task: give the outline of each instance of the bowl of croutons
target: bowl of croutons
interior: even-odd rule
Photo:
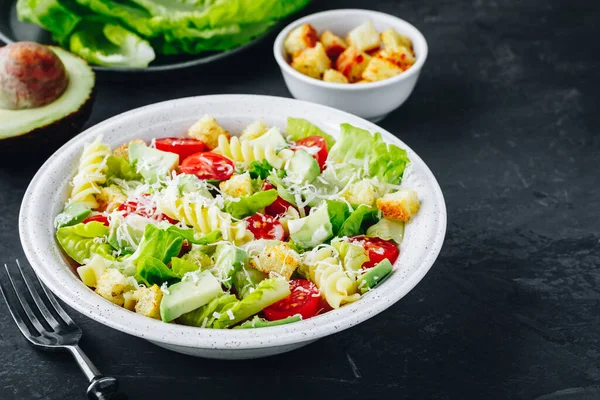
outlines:
[[[297,20],[282,30],[275,40],[274,55],[289,90],[295,98],[331,106],[354,114],[375,122],[382,119],[405,102],[413,91],[428,53],[427,43],[423,35],[410,23],[391,15],[375,11],[355,9],[342,9],[313,14]]]

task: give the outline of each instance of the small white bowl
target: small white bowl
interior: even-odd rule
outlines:
[[[281,31],[274,42],[274,56],[281,69],[286,84],[291,93],[295,98],[322,104],[346,111],[374,122],[379,121],[405,102],[412,92],[415,86],[422,68],[427,58],[428,48],[425,38],[413,25],[401,19],[391,15],[375,11],[356,9],[341,9],[312,14],[293,22]],[[284,47],[284,42],[289,33],[295,28],[306,23],[311,24],[320,34],[325,30],[329,30],[343,38],[354,28],[367,21],[371,20],[379,33],[393,27],[398,33],[408,36],[412,41],[417,61],[408,70],[394,77],[377,82],[354,84],[345,84],[325,82],[305,75],[290,67]]]
[[[446,227],[446,209],[441,189],[426,164],[408,147],[390,133],[358,117],[320,105],[278,97],[243,95],[221,95],[186,98],[158,103],[130,111],[99,123],[72,139],[47,160],[30,183],[22,203],[19,220],[19,233],[25,254],[42,282],[63,301],[86,316],[115,329],[147,340],[160,346],[181,353],[209,358],[238,359],[262,357],[293,350],[321,338],[349,328],[374,316],[397,302],[421,280],[433,264],[442,246]],[[103,135],[103,141],[113,147],[140,137],[148,141],[152,138],[179,135],[183,136],[189,126],[205,113],[212,115],[230,132],[239,132],[250,123],[258,119],[284,130],[288,116],[306,118],[337,138],[340,123],[348,123],[373,132],[379,131],[386,142],[393,143],[406,149],[411,162],[404,176],[403,184],[418,191],[421,202],[420,211],[406,227],[401,253],[394,266],[394,272],[374,290],[367,293],[358,301],[322,315],[291,324],[267,328],[222,330],[197,328],[158,321],[124,309],[99,296],[81,282],[55,240],[54,218],[63,208],[67,197],[69,183],[78,164],[84,144],[92,141],[99,135]]]

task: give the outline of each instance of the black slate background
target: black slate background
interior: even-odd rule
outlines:
[[[430,54],[416,89],[407,103],[380,124],[410,145],[431,167],[445,194],[448,210],[448,229],[445,245],[433,269],[409,295],[385,312],[355,328],[321,340],[298,351],[265,359],[232,362],[199,359],[172,353],[72,313],[85,332],[82,346],[104,373],[116,376],[131,399],[256,398],[303,399],[307,398],[516,399],[600,399],[600,200],[599,181],[600,119],[594,100],[600,87],[598,36],[600,32],[600,3],[582,0],[560,1],[524,0],[425,1],[419,0],[361,2],[345,0],[313,3],[304,14],[327,8],[369,7],[400,16],[417,25],[429,42]],[[223,93],[249,93],[290,96],[271,54],[272,37],[250,52],[211,66],[146,80],[101,77],[96,106],[89,125],[135,107],[184,96]],[[0,308],[0,399],[83,399],[86,383],[69,355],[38,353],[23,341],[3,304]],[[21,197],[41,160],[27,160],[27,164],[11,170],[0,170],[0,258],[8,261],[20,255],[17,222]]]

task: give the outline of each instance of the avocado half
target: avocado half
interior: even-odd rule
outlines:
[[[61,60],[66,70],[69,80],[68,84],[62,95],[52,102],[40,107],[18,110],[0,109],[0,164],[4,165],[25,154],[48,155],[78,133],[90,116],[95,95],[95,74],[84,60],[59,47],[48,46]]]

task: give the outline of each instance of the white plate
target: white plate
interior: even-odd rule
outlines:
[[[181,353],[212,358],[237,359],[261,357],[280,353],[300,347],[320,338],[349,328],[372,317],[391,306],[405,295],[423,278],[434,262],[442,246],[446,227],[446,210],[442,192],[432,173],[423,161],[401,141],[388,132],[365,120],[338,110],[315,104],[285,98],[247,95],[220,95],[178,99],[144,107],[119,115],[90,128],[61,147],[41,168],[33,179],[25,195],[20,211],[19,230],[25,254],[41,280],[62,300],[81,313],[103,324],[131,335],[146,339],[158,345]],[[55,239],[54,218],[62,209],[67,198],[68,184],[76,169],[83,146],[102,134],[106,143],[115,146],[136,138],[150,139],[157,137],[184,135],[188,127],[206,113],[212,115],[229,131],[238,132],[251,122],[261,119],[284,130],[287,116],[306,118],[336,137],[341,123],[347,123],[375,132],[381,132],[385,140],[406,149],[411,160],[402,185],[416,189],[421,201],[421,209],[411,223],[407,224],[400,256],[389,279],[354,303],[316,317],[292,324],[269,328],[234,330],[212,330],[165,323],[142,316],[117,306],[104,299],[85,286],[71,268]]]

